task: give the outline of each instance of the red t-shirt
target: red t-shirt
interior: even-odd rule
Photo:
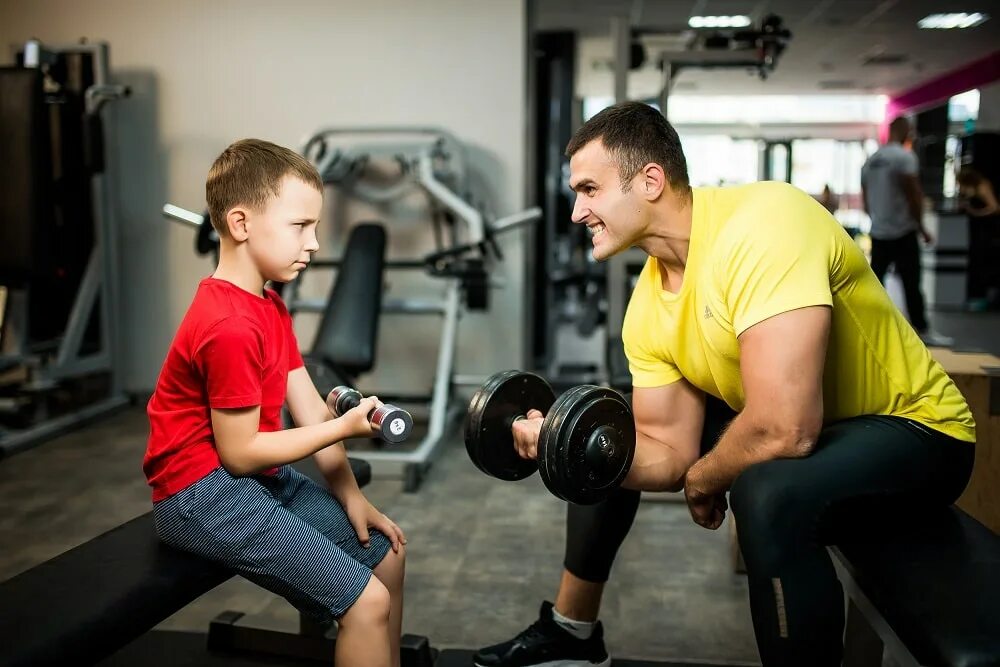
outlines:
[[[150,422],[150,434],[143,466],[155,502],[167,498],[204,477],[221,465],[215,446],[211,422],[211,409],[242,408],[260,405],[259,432],[281,430],[281,408],[285,400],[288,372],[303,365],[288,311],[277,293],[268,289],[262,298],[221,279],[207,278],[202,281],[169,349],[147,411]]]

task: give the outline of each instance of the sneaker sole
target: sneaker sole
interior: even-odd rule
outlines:
[[[600,662],[592,662],[585,660],[559,660],[533,664],[524,667],[610,667],[612,660],[609,654],[606,659]],[[474,661],[475,667],[487,667]]]

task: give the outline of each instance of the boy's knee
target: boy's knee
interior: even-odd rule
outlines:
[[[377,577],[372,576],[361,595],[342,618],[341,622],[348,624],[355,623],[387,625],[391,607],[391,599],[388,589]]]

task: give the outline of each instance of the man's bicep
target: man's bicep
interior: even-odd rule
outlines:
[[[740,367],[745,398],[745,410],[753,413],[756,419],[765,421],[778,428],[812,433],[821,427],[823,415],[823,376],[833,309],[825,306],[813,306],[783,313],[763,321],[749,328],[739,337],[740,349]]]
[[[704,393],[685,380],[681,379],[666,385],[655,387],[633,387],[632,404],[637,433],[670,447],[693,463],[699,456],[701,435],[704,421],[705,401]]]

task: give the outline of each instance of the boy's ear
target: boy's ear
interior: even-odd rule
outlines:
[[[227,229],[231,238],[238,243],[246,240],[248,235],[247,232],[247,213],[245,209],[238,207],[234,207],[227,212],[226,219]]]

